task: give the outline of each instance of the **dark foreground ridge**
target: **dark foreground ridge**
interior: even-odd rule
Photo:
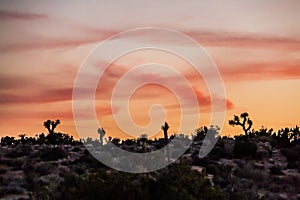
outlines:
[[[277,132],[263,128],[257,131],[244,128],[245,134],[233,138],[221,137],[211,152],[205,158],[199,159],[198,154],[208,129],[204,127],[196,130],[193,136],[193,142],[184,155],[167,167],[153,172],[138,174],[125,173],[109,168],[98,161],[91,155],[87,149],[96,149],[107,144],[98,140],[88,139],[80,141],[76,141],[70,136],[66,134],[53,132],[58,122],[51,129],[51,121],[46,124],[50,131],[47,135],[41,134],[33,138],[21,134],[19,140],[9,136],[1,138],[0,157],[0,199],[99,199],[131,199],[169,199],[248,199],[300,199],[300,140],[299,127],[282,129]],[[166,138],[150,140],[144,136],[138,139],[123,141],[117,138],[106,140],[125,150],[140,153],[154,151],[163,147],[166,143]],[[183,135],[173,135],[168,139],[167,143],[175,137],[182,137],[187,140],[191,140]],[[127,163],[116,160],[119,165]],[[103,132],[99,131],[103,138]]]

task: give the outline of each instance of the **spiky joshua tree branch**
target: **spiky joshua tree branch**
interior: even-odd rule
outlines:
[[[229,125],[235,126],[238,125],[236,126],[240,126],[242,127],[245,134],[246,135],[248,135],[248,133],[251,128],[253,124],[252,120],[249,118],[249,114],[247,112],[240,114],[240,117],[236,115],[234,115],[234,119],[230,120],[229,121]]]
[[[47,130],[48,130],[49,134],[53,134],[55,129],[56,128],[59,123],[60,125],[60,120],[58,119],[55,121],[48,120],[44,122],[44,125]]]

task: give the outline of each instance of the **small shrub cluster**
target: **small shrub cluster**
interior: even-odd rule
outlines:
[[[43,160],[46,161],[53,161],[67,157],[68,154],[67,151],[60,147],[56,147],[54,148],[45,148],[40,150],[39,155],[40,153],[39,157]]]
[[[233,152],[235,157],[238,158],[255,158],[257,150],[257,146],[255,142],[247,141],[236,141],[235,144]]]
[[[91,174],[90,176],[81,176],[73,174],[65,174],[64,181],[59,188],[62,194],[62,199],[94,199],[98,196],[102,199],[126,200],[143,199],[147,200],[148,199],[181,199],[225,199],[223,192],[219,189],[211,185],[210,181],[201,174],[199,172],[191,170],[190,166],[186,164],[173,164],[168,171],[160,172],[158,176],[156,173],[142,174],[133,174],[118,172],[113,170],[100,173]]]

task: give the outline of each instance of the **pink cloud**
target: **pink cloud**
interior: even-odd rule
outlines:
[[[3,91],[0,92],[1,97],[0,101],[0,105],[19,104],[24,104],[49,103],[66,101],[70,101],[72,100],[73,88],[49,88],[45,89],[41,88],[34,88],[37,90],[33,92],[29,92],[28,90],[22,91],[19,90]],[[82,88],[81,87],[80,92],[81,97],[84,97],[92,92],[90,88]]]
[[[52,49],[73,49],[82,46],[100,42],[119,32],[115,30],[110,30],[94,27],[87,26],[79,23],[75,23],[64,19],[53,18],[49,18],[45,15],[46,20],[42,22],[36,23],[32,23],[32,26],[29,30],[27,26],[19,25],[17,30],[15,26],[11,26],[5,25],[8,27],[6,31],[7,37],[0,45],[0,51],[4,53],[9,53],[13,52],[26,51],[47,50]],[[12,32],[18,32],[22,32],[22,35],[10,34]],[[3,13],[3,17],[8,14]],[[26,16],[26,14],[22,14],[21,16]],[[38,17],[39,15],[32,15],[34,16]],[[1,16],[1,10],[0,12],[0,18]],[[30,18],[30,15],[27,17]],[[47,30],[46,32],[43,30]],[[39,16],[41,17],[44,15]]]
[[[290,50],[300,50],[300,38],[284,37],[276,36],[274,35],[254,34],[242,32],[210,31],[212,30],[182,30],[178,30],[185,34],[193,39],[201,45],[205,47],[227,47],[250,48],[259,48],[274,49],[274,48]],[[180,38],[176,37],[172,38],[170,35],[163,33],[157,37],[157,34],[151,34],[148,29],[147,31],[140,31],[139,34],[132,34],[128,36],[129,40],[144,42],[144,43],[151,42],[151,43],[155,42],[183,46],[188,45],[181,42]]]
[[[159,82],[165,82],[167,86],[160,86],[159,88],[157,84],[148,84],[146,87],[148,91],[142,90],[133,96],[135,100],[157,99],[159,102],[159,99],[164,99],[171,95],[171,91],[168,92],[164,89],[168,89],[168,84],[179,89],[180,93],[175,95],[181,96],[180,97],[188,99],[192,99],[192,94],[188,93],[188,90],[183,86],[184,84],[180,81],[176,77],[163,75],[156,73],[144,73],[138,74],[134,78],[130,79],[128,84],[139,85],[141,81],[144,82],[148,81]],[[126,72],[126,68],[119,68],[119,72],[118,70],[114,71],[114,67],[118,67],[119,66],[113,66],[110,68],[104,73],[103,79],[99,83],[98,93],[97,97],[101,97],[101,99],[110,100],[111,98],[112,92],[118,81],[121,76]],[[210,108],[211,104],[211,100],[209,95],[204,95],[200,90],[193,87],[192,89],[196,96],[197,101],[200,106],[204,108]],[[230,100],[226,99],[226,105],[228,110],[233,108],[233,104]],[[189,74],[185,77],[192,82],[196,80],[194,74]],[[124,97],[128,96],[127,91],[124,91],[124,94],[117,94],[118,98],[121,99]],[[190,105],[182,105],[186,106],[190,107]],[[191,80],[189,78],[191,76]]]
[[[1,47],[0,46],[0,51],[3,52],[20,51],[37,50],[61,48],[73,48],[92,43],[99,41],[101,41],[102,37],[94,38],[46,38],[36,37],[34,40],[32,37],[32,41],[26,42],[13,43],[5,45]]]
[[[222,74],[224,78],[228,78],[235,77],[233,80],[244,80],[248,79],[253,80],[262,79],[266,80],[267,79],[299,79],[300,77],[300,60],[295,60],[297,61],[286,61],[276,62],[248,63],[244,63],[236,64],[236,66],[224,66],[220,67],[221,74]]]
[[[268,35],[261,35],[238,32],[231,32],[203,30],[178,30],[194,39],[201,45],[208,47],[228,47],[251,48],[258,48],[296,50],[300,50],[300,40],[293,38],[283,37]],[[56,28],[68,26],[72,35],[66,35],[64,34],[59,37],[46,36],[48,37],[34,36],[27,42],[10,43],[0,47],[0,51],[14,51],[33,50],[57,48],[73,48],[78,46],[100,42],[115,34],[120,33],[124,29],[103,29],[95,27],[90,27],[72,22],[68,23],[62,23],[56,19]],[[179,42],[177,38],[172,38],[165,34],[160,35],[160,37],[154,36],[147,32],[141,32],[137,35],[130,35],[127,39],[129,40],[145,42],[158,42],[169,43],[175,45],[186,45]],[[41,18],[46,18],[46,15],[19,13],[3,11],[0,11],[0,17],[5,18],[15,18],[22,17],[30,19]]]
[[[201,45],[205,46],[224,47],[252,48],[263,48],[272,49],[276,48],[281,49],[300,50],[300,40],[298,39],[285,37],[281,37],[269,35],[261,35],[245,33],[240,33],[236,32],[232,33],[226,32],[197,31],[184,31],[184,33],[197,41]]]

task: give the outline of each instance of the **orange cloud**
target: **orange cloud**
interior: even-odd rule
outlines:
[[[211,112],[211,106],[212,104],[210,95],[204,95],[201,91],[200,93],[199,89],[193,88],[194,93],[195,93],[198,104],[200,107],[201,111],[206,112]],[[228,99],[225,99],[226,106],[226,110],[230,110],[234,108],[234,106],[233,102]],[[224,101],[224,99],[217,99],[216,102],[216,108],[219,112],[221,109],[218,105],[221,105],[221,101]],[[182,90],[182,94],[181,95],[188,97],[193,94],[187,94],[185,90]],[[170,108],[177,107],[174,105],[170,105]],[[190,107],[189,103],[188,105],[184,105],[182,106],[189,107]]]

